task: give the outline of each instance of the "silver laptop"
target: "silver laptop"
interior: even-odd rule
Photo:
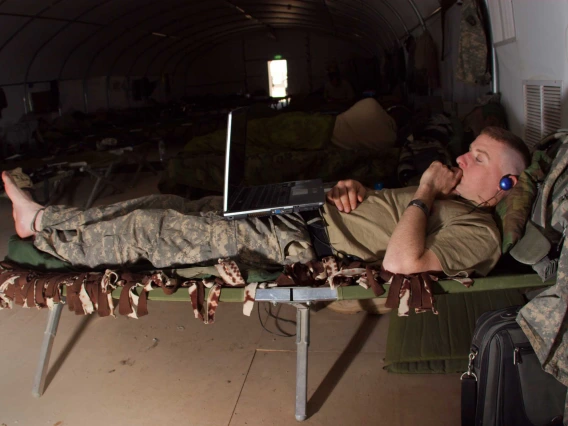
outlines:
[[[239,108],[229,113],[228,121],[225,167],[223,216],[228,219],[234,219],[291,213],[304,211],[315,210],[324,204],[325,198],[324,187],[321,179],[306,180],[247,187],[243,185],[246,166],[246,148],[247,108]],[[272,163],[267,165],[268,168],[273,167]]]

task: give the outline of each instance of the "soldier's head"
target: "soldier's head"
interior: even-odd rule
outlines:
[[[457,163],[463,172],[463,177],[455,189],[462,197],[477,203],[491,206],[497,204],[508,192],[499,186],[503,177],[509,177],[513,187],[517,183],[519,174],[530,165],[531,157],[530,152],[523,140],[507,130],[496,127],[486,127],[470,146],[469,152],[457,158]]]

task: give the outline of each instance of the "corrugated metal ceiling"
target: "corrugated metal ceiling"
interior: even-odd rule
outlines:
[[[0,85],[59,79],[84,79],[94,76],[174,73],[198,53],[215,45],[244,34],[253,33],[274,37],[276,29],[299,29],[332,35],[357,43],[372,54],[383,48],[395,45],[413,28],[423,24],[423,20],[439,8],[438,0],[152,0],[0,0],[0,61],[4,65],[0,73]]]

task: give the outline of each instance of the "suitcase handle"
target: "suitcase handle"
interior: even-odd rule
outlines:
[[[461,426],[475,426],[475,419],[477,400],[477,379],[475,375],[467,377],[465,372],[461,379]]]
[[[478,379],[473,370],[474,361],[477,355],[477,351],[473,347],[468,357],[469,359],[467,371],[462,374],[460,378],[461,384],[461,422],[462,426],[474,426],[475,422],[475,418],[477,401],[477,383]]]

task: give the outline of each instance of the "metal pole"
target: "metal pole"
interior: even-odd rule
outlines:
[[[25,115],[29,114],[28,113],[28,107],[27,94],[26,96],[27,91],[25,91],[23,98],[24,107]]]
[[[244,37],[245,36],[241,37],[242,58],[243,62],[244,82],[244,94],[246,95],[249,93],[248,84],[247,66],[246,51],[246,42]]]
[[[488,0],[485,0],[484,3],[485,9],[485,13],[487,20],[486,30],[489,44],[491,49],[492,67],[491,73],[492,77],[492,81],[491,84],[493,93],[499,93],[498,72],[498,65],[496,52],[495,47],[493,43],[493,36],[492,31],[491,18],[488,5]]]
[[[382,3],[390,9],[393,14],[397,17],[403,27],[404,30],[406,34],[406,36],[410,36],[410,32],[404,21],[398,11],[391,5],[389,1],[381,0],[381,4]]]
[[[26,110],[26,114],[29,110],[29,112],[33,112],[33,104],[29,90],[29,86],[27,82],[24,82],[24,98],[26,103],[27,101]]]
[[[64,303],[57,303],[49,313],[46,329],[44,333],[44,337],[40,351],[40,357],[34,380],[32,391],[32,395],[38,399],[43,394],[52,347],[56,334]]]
[[[307,380],[308,358],[309,334],[309,301],[305,304],[298,304],[294,306],[297,308],[297,329],[296,334],[297,356],[296,385],[296,394],[295,417],[297,421],[304,421],[307,417],[306,407],[307,405]]]
[[[425,32],[426,28],[425,22],[421,14],[413,0],[408,0],[409,5],[410,4],[418,18],[419,22]]]
[[[94,173],[88,166],[80,168],[81,171],[85,171],[92,175],[96,177],[96,181],[89,197],[89,198],[84,207],[85,210],[90,208],[94,202],[97,197],[99,191],[100,185],[104,182],[112,185],[117,189],[119,189],[118,185],[112,182],[107,178],[109,178],[115,163],[111,162],[107,168],[103,178],[98,173]]]
[[[425,24],[427,22],[433,18],[441,12],[441,7],[440,7],[435,10],[427,17],[424,20]],[[422,25],[418,24],[409,29],[410,33],[411,33],[415,30],[420,26]],[[405,37],[401,37],[401,39],[402,39],[407,36],[403,36]]]
[[[110,75],[107,75],[106,78],[106,92],[107,106],[107,110],[110,110],[110,82],[111,78]]]
[[[307,32],[306,33],[306,63],[308,78],[309,94],[313,91],[312,65],[311,62],[311,39],[309,31]]]
[[[83,80],[83,93],[84,105],[85,113],[88,113],[88,99],[87,86],[87,82],[86,78],[84,79]]]

